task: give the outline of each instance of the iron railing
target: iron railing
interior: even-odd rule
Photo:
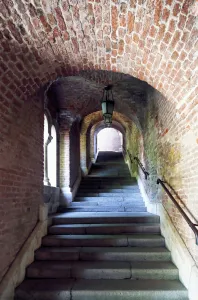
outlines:
[[[133,164],[132,157],[129,151],[127,149],[127,153],[129,157],[131,164]]]
[[[165,191],[166,193],[170,198],[177,208],[188,224],[192,230],[194,232],[196,241],[196,245],[198,245],[198,229],[195,227],[198,227],[198,224],[194,224],[190,219],[188,216],[181,207],[173,196],[168,189],[165,184],[165,182],[158,178],[157,180],[157,184],[161,184],[161,185]]]
[[[148,177],[149,175],[149,174],[146,170],[143,165],[140,161],[138,157],[134,157],[134,161],[135,159],[142,170],[145,176],[146,181]]]

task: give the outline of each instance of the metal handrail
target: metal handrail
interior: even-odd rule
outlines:
[[[198,225],[198,224],[194,224],[187,215],[182,208],[175,199],[168,189],[165,184],[165,182],[158,178],[157,180],[157,184],[161,184],[161,185],[165,191],[168,195],[175,205],[186,221],[192,230],[194,232],[196,241],[196,245],[198,245],[198,229],[196,228]]]
[[[142,170],[145,176],[146,181],[148,177],[149,175],[149,174],[146,170],[143,165],[140,161],[138,157],[134,157],[134,161],[135,159]]]

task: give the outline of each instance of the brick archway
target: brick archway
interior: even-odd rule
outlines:
[[[90,144],[91,150],[91,161],[94,162],[96,158],[97,152],[97,136],[99,132],[105,128],[106,128],[104,122],[105,121],[99,121],[99,122],[92,126],[90,134],[91,136],[91,140]],[[126,128],[121,125],[121,123],[120,123],[115,120],[113,120],[112,124],[112,128],[113,128],[117,130],[122,133],[123,139],[123,147],[126,147]]]
[[[146,190],[152,201],[159,201],[159,194],[155,182],[158,175],[164,178],[177,190],[188,210],[197,218],[198,207],[195,189],[198,178],[198,160],[196,156],[198,144],[197,109],[198,79],[197,64],[198,34],[195,5],[196,0],[157,0],[132,0],[128,1],[110,0],[85,1],[67,0],[62,1],[42,0],[30,1],[2,0],[0,4],[0,85],[1,95],[0,112],[1,134],[1,149],[0,170],[3,183],[1,190],[3,202],[9,209],[10,216],[14,216],[8,225],[6,213],[2,215],[2,223],[7,233],[3,235],[2,243],[4,252],[2,258],[3,265],[0,274],[1,279],[38,220],[39,205],[42,201],[43,181],[43,126],[44,102],[48,99],[54,115],[64,113],[71,123],[99,110],[99,100],[103,86],[113,82],[117,90],[116,111],[126,116],[136,124],[142,131],[145,154],[145,165],[151,175],[151,181],[146,185]],[[174,224],[195,260],[198,261],[196,245],[192,245],[191,232],[186,230],[182,217],[175,212],[173,207],[162,198]],[[82,92],[75,95],[63,94],[64,102],[61,101],[61,89],[64,85],[66,93],[71,84],[74,88],[79,87]],[[68,85],[62,84],[63,76],[68,78]],[[13,200],[21,199],[17,206],[13,206]],[[77,82],[76,78],[71,82],[71,76],[82,78]],[[135,130],[130,134],[134,137],[139,136]],[[51,98],[47,99],[47,91],[51,93]],[[69,179],[64,177],[66,184],[70,184]],[[17,234],[13,234],[13,227],[17,229]],[[94,97],[88,97],[88,90]],[[24,211],[27,211],[23,224]],[[192,170],[196,171],[190,179]],[[138,151],[138,144],[133,151]],[[69,131],[65,137],[69,138]]]
[[[97,124],[98,126],[102,126],[100,125],[103,121],[102,113],[101,111],[97,111],[85,117],[81,126],[80,142],[81,156],[81,168],[83,172],[84,175],[88,173],[92,160],[93,153],[93,149],[94,133],[97,128]],[[132,121],[128,118],[120,113],[116,112],[114,112],[113,117],[113,123],[123,131],[126,132],[132,123]],[[120,124],[118,125],[115,124]]]

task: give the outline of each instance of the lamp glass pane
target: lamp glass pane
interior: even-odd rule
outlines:
[[[102,109],[103,115],[107,113],[107,102],[105,101],[103,102],[102,103]]]

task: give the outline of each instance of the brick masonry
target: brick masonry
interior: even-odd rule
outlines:
[[[1,136],[0,151],[1,155],[0,164],[0,212],[1,216],[0,225],[0,266],[0,279],[4,275],[11,262],[14,260],[15,256],[37,223],[39,210],[39,205],[42,201],[43,187],[43,119],[43,109],[40,100],[35,98],[25,102],[22,100],[15,101],[12,99],[1,102],[7,109],[3,110],[1,104]]]
[[[138,156],[146,169],[150,174],[148,181],[145,180],[141,170],[138,171],[137,163],[132,163],[131,168],[132,172],[135,176],[139,173],[144,184],[146,192],[152,202],[158,202],[162,201],[168,213],[181,236],[195,260],[198,264],[197,248],[194,235],[183,218],[172,203],[166,196],[159,186],[156,185],[157,177],[165,180],[169,186],[170,190],[176,198],[179,203],[196,224],[198,215],[197,192],[197,188],[196,184],[198,177],[198,171],[197,173],[198,163],[197,157],[198,145],[196,139],[198,127],[197,114],[193,114],[197,110],[196,106],[189,111],[189,117],[186,118],[174,113],[176,112],[175,105],[170,102],[165,102],[162,96],[155,92],[148,95],[148,103],[144,112],[145,119],[141,131],[133,124],[130,129],[131,134],[127,138],[127,147],[133,156]]]
[[[160,0],[156,2],[149,0],[127,1],[111,0],[79,1],[73,0],[57,1],[35,0],[30,1],[20,0],[2,0],[0,4],[0,116],[1,140],[0,151],[1,156],[0,167],[1,230],[1,261],[0,278],[2,277],[36,223],[38,216],[38,207],[42,198],[43,168],[43,104],[34,95],[49,81],[55,81],[53,87],[49,92],[51,96],[50,105],[67,111],[69,120],[84,117],[94,118],[94,113],[100,110],[101,89],[108,83],[114,83],[116,105],[115,110],[125,116],[115,119],[126,127],[126,137],[130,139],[131,121],[135,123],[141,132],[142,136],[140,147],[146,166],[154,177],[146,188],[155,201],[158,195],[154,183],[156,174],[166,177],[177,191],[191,213],[197,218],[197,203],[195,199],[197,194],[197,155],[198,143],[197,96],[198,34],[196,0]],[[168,203],[171,216],[192,254],[197,261],[195,242],[181,218],[172,206]],[[64,122],[60,120],[60,145],[69,145],[69,129],[63,126]],[[69,168],[69,148],[65,147],[63,154],[64,160],[59,163]],[[66,185],[70,185],[70,175],[60,172],[60,180]],[[81,163],[85,159],[87,165],[89,161],[86,157],[82,157],[82,150],[86,153],[86,134],[84,134],[84,149],[81,142]],[[150,89],[146,82],[160,92],[164,97]],[[87,128],[91,126],[88,120]],[[84,126],[82,122],[81,134]],[[154,153],[158,156],[155,160]]]

